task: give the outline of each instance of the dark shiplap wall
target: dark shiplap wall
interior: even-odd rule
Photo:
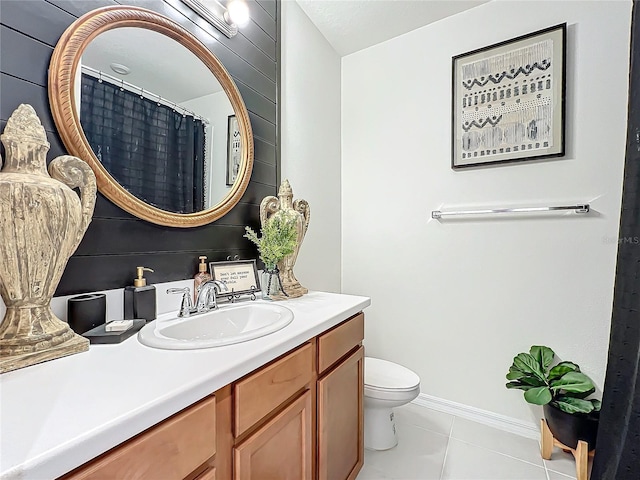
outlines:
[[[278,5],[276,0],[248,1],[252,22],[233,38],[228,39],[178,0],[26,0],[0,0],[0,130],[4,127],[9,116],[20,103],[29,103],[35,108],[46,130],[51,146],[47,161],[67,153],[57,133],[50,111],[47,94],[47,72],[52,51],[63,32],[76,18],[98,7],[118,4],[140,6],[162,14],[174,20],[195,35],[220,59],[236,82],[249,112],[254,133],[255,151],[254,169],[247,191],[237,206],[226,216],[210,225],[191,229],[179,229],[157,226],[133,217],[99,194],[92,222],[82,242],[69,262],[56,293],[62,295],[122,287],[132,283],[137,265],[145,265],[156,270],[147,276],[151,283],[189,278],[196,274],[197,256],[205,254],[212,260],[224,260],[229,255],[238,255],[242,258],[255,258],[256,254],[250,243],[242,237],[245,225],[259,226],[259,204],[262,198],[276,193],[279,159],[277,144],[278,118]]]

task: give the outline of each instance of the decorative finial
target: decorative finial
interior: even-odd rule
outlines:
[[[292,189],[288,180],[289,179],[285,179],[282,183],[279,189],[278,194],[279,197],[284,197],[288,196],[289,197],[293,197],[293,194]]]
[[[47,140],[46,133],[35,111],[31,105],[25,104],[21,104],[12,114],[7,122],[2,135],[2,139],[9,137],[16,141],[21,142],[50,146]]]

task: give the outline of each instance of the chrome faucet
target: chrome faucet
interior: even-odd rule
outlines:
[[[228,288],[226,284],[218,280],[210,280],[205,282],[198,287],[195,311],[200,313],[216,309],[217,307],[217,294],[223,292],[227,292]]]
[[[224,292],[228,292],[228,288],[226,284],[218,280],[210,280],[198,286],[196,302],[194,307],[191,298],[190,287],[178,288],[171,288],[167,290],[167,294],[182,294],[181,306],[178,315],[180,317],[188,317],[194,314],[203,313],[217,308],[217,294]]]

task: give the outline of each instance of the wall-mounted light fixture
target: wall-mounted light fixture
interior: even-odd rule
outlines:
[[[248,25],[250,18],[249,9],[247,3],[243,0],[231,0],[227,5],[227,12],[224,18],[232,23],[237,25],[237,27],[242,28]]]
[[[228,37],[230,38],[236,35],[238,31],[238,27],[242,28],[248,24],[250,19],[248,6],[244,0],[233,0],[228,3],[226,7],[216,0],[180,0],[185,4]]]

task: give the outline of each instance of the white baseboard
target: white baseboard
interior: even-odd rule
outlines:
[[[534,439],[539,441],[540,437],[539,427],[533,423],[527,422],[485,410],[422,393],[418,394],[420,395],[411,403],[438,411],[487,425],[495,428],[501,430],[528,438]]]

